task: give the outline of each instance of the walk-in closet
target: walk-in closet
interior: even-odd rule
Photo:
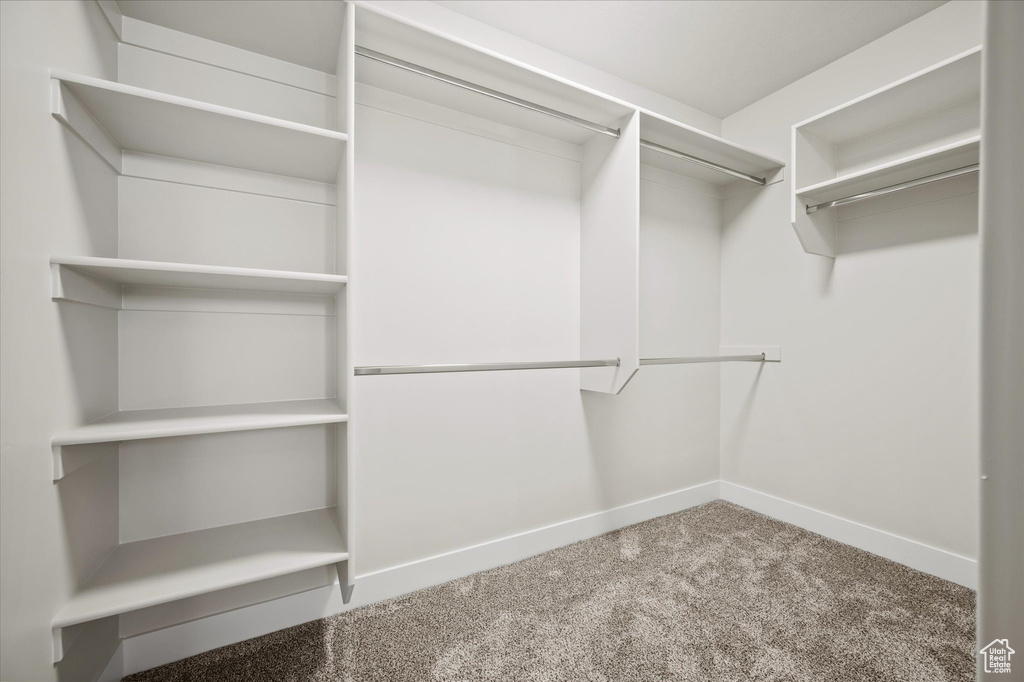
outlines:
[[[806,1],[4,0],[0,2],[2,462],[0,500],[0,679],[52,682],[590,680],[964,681],[1024,677],[1024,470],[1024,205],[1024,3],[1013,0]]]

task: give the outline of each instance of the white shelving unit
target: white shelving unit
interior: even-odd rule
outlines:
[[[619,394],[639,368],[639,188],[641,163],[724,189],[737,184],[762,186],[782,180],[785,163],[497,53],[452,40],[425,27],[404,23],[371,5],[357,8],[355,76],[359,100],[365,105],[512,144],[543,151],[580,162],[581,196],[581,359],[619,357],[619,366],[580,369],[582,390]],[[666,152],[654,151],[647,142],[668,148]]]
[[[329,183],[334,183],[347,134],[100,79],[54,71],[52,75],[52,114],[96,150],[117,172],[121,173],[121,151],[134,151]]]
[[[113,552],[98,563],[53,617],[54,661],[60,661],[71,641],[63,636],[67,627],[320,567],[335,566],[345,600],[352,591],[351,457],[347,448],[350,363],[347,338],[348,230],[351,223],[353,7],[346,3],[339,51],[337,76],[329,75],[337,129],[327,129],[143,87],[55,71],[50,73],[51,114],[122,176],[117,185],[117,251],[126,247],[120,231],[133,229],[132,258],[62,254],[50,256],[52,300],[120,311],[80,313],[97,326],[83,333],[68,326],[69,346],[75,354],[117,372],[104,387],[87,386],[92,402],[122,408],[98,419],[60,429],[51,437],[54,481],[63,486],[91,479],[67,476],[105,456],[122,457],[130,447],[147,485],[161,472],[145,463],[149,440],[164,439],[165,447],[186,459],[213,450],[238,464],[248,455],[243,432],[278,429],[261,462],[284,470],[292,456],[337,478],[332,480],[291,482],[289,507],[248,503],[231,521],[204,519],[220,503],[205,498],[188,501],[192,517],[169,536],[158,518],[168,507],[135,506],[132,511],[150,517],[125,540],[118,466],[92,492],[107,510],[115,499],[114,528],[105,527],[102,542],[117,544]],[[168,392],[157,404],[184,405],[157,409],[127,408],[122,372],[149,377],[145,362],[162,362],[170,351],[181,372],[217,373],[206,389]],[[202,227],[180,237],[181,251],[196,255],[197,263],[160,260],[175,237],[152,232],[173,225],[173,220],[152,220],[146,211],[151,210],[195,220]],[[310,394],[311,398],[224,405],[209,392],[232,382],[260,387],[260,396]],[[294,354],[312,351],[304,367],[324,368],[322,380],[313,372],[291,382],[281,367],[301,366]],[[150,342],[154,328],[173,334],[183,325],[185,350]],[[314,272],[244,266],[279,261],[324,268]],[[259,100],[280,93],[253,78],[245,95]],[[145,360],[125,370],[124,345],[129,342],[142,349]],[[247,364],[253,357],[272,365],[287,352],[292,358],[269,374]],[[100,322],[117,326],[113,333],[94,334]],[[231,258],[232,265],[206,264],[217,256]],[[235,72],[224,69],[225,84],[237,84]],[[293,245],[289,230],[306,231]],[[189,77],[172,84],[187,92]],[[312,437],[307,427],[319,427],[325,431]],[[245,64],[250,55],[235,53]]]
[[[837,223],[842,221],[843,207],[812,208],[824,203],[875,191],[978,164],[980,144],[980,84],[981,50],[980,46],[793,126],[792,134],[793,182],[791,221],[805,251],[834,258],[838,251]]]
[[[300,571],[344,562],[348,556],[332,508],[312,511],[122,544],[107,558],[88,582],[60,609],[53,620],[55,653],[63,650],[62,629],[85,622]]]
[[[319,472],[315,487],[300,481],[283,516],[247,499],[227,522],[222,501],[205,499],[167,535],[157,516],[177,506],[119,494],[113,485],[98,490],[147,519],[114,528],[116,549],[92,570],[53,618],[55,660],[64,656],[66,627],[333,564],[346,602],[355,582],[353,427],[349,422],[353,391],[352,292],[360,287],[354,251],[355,88],[372,106],[541,151],[579,164],[581,357],[620,358],[619,366],[580,369],[580,389],[618,394],[639,369],[639,188],[641,163],[724,189],[751,179],[760,187],[782,179],[783,162],[517,61],[402,21],[377,8],[346,3],[331,100],[314,114],[338,121],[332,130],[203,101],[218,82],[235,83],[238,71],[213,76],[198,99],[187,97],[193,67],[150,55],[132,65],[135,82],[151,78],[176,89],[176,94],[68,73],[51,72],[51,114],[119,173],[116,248],[106,248],[133,258],[60,254],[51,256],[52,300],[117,310],[92,312],[94,324],[119,325],[112,335],[85,334],[82,355],[93,354],[118,373],[93,405],[121,407],[107,416],[60,429],[51,437],[55,478],[65,485],[88,478],[67,474],[111,453],[136,467],[132,474],[114,473],[113,483],[130,479],[166,496],[161,471],[146,460],[155,451],[180,455],[188,470],[172,469],[179,482],[203,477],[211,450],[225,458],[209,470],[218,476],[249,461],[232,432],[278,429],[262,461],[283,470],[292,456],[306,455],[305,470]],[[206,398],[235,382],[262,392],[332,396],[237,405]],[[299,338],[311,352],[297,365],[317,370],[295,381],[277,360]],[[264,105],[281,92],[254,77],[243,94]],[[303,252],[286,254],[294,270],[245,266],[276,262],[274,248]],[[174,244],[174,219],[196,226]],[[409,69],[366,56],[369,50],[418,67]],[[251,357],[276,369],[263,384]],[[324,426],[325,438],[306,430],[288,435],[287,428]],[[643,141],[674,149],[675,155],[653,152]],[[292,229],[308,229],[297,247],[291,240]],[[181,353],[175,346],[179,325],[186,329]],[[151,372],[168,355],[178,364]],[[158,409],[133,409],[133,405],[185,405]],[[205,520],[203,510],[231,526]],[[310,452],[290,450],[292,438]]]

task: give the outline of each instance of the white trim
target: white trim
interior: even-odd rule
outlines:
[[[343,604],[338,587],[333,585],[215,615],[128,638],[123,641],[124,674],[128,675],[236,642],[408,593],[481,571],[500,566],[650,519],[684,510],[719,498],[719,482],[715,480],[630,504],[359,576],[351,603]]]
[[[915,569],[973,589],[978,589],[978,561],[915,541],[726,481],[720,481],[721,498],[743,507],[866,551]]]

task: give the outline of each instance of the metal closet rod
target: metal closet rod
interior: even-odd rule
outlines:
[[[640,358],[640,365],[686,364],[705,363],[742,362],[762,362],[766,361],[766,356],[764,352],[755,355],[712,356],[692,357]]]
[[[620,365],[620,358],[604,360],[583,360],[532,362],[406,365],[355,367],[354,372],[355,376],[437,373],[522,370],[603,367]],[[765,353],[754,355],[654,358],[640,359],[640,365],[676,364],[730,362],[739,362],[743,361],[758,362],[765,362]]]
[[[513,105],[546,115],[601,134],[616,138],[620,138],[620,130],[589,121],[569,114],[440,72],[367,48],[356,45],[355,54],[381,63],[442,82]],[[766,185],[766,179],[752,175],[682,152],[645,140],[640,140],[641,145],[653,150],[761,185]]]
[[[819,204],[806,206],[806,213],[811,214],[820,210],[844,205],[927,184],[962,175],[980,171],[980,164],[972,164],[967,166],[901,183],[896,184]]]
[[[435,373],[494,371],[545,369],[580,368],[614,366],[619,366],[620,362],[619,358],[602,360],[575,360],[563,361],[454,364],[399,365],[389,366],[372,366],[356,367],[353,372],[356,376],[379,375]]]

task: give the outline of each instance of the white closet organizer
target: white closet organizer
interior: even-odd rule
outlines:
[[[395,112],[580,162],[580,214],[581,270],[580,359],[507,362],[484,361],[454,364],[399,364],[355,367],[355,376],[402,374],[580,368],[580,389],[619,394],[642,364],[764,360],[761,352],[725,358],[713,357],[639,358],[639,252],[641,163],[711,187],[717,195],[781,181],[784,163],[686,125],[523,64],[446,38],[424,28],[407,25],[368,7],[358,7],[356,17],[356,60],[357,100],[367,107]]]
[[[125,17],[119,69],[124,84],[57,72],[52,74],[52,114],[117,171],[117,244],[87,250],[76,244],[51,254],[52,297],[63,307],[87,305],[104,335],[74,328],[80,315],[70,315],[65,329],[69,348],[117,369],[105,387],[113,408],[61,428],[53,435],[54,477],[62,487],[94,478],[83,469],[117,457],[113,479],[88,483],[97,499],[118,499],[115,539],[53,619],[55,660],[64,655],[63,629],[172,602],[183,609],[154,617],[164,625],[210,614],[189,598],[324,567],[336,567],[346,601],[354,584],[353,466],[359,415],[351,420],[355,374],[396,373],[353,367],[352,320],[371,327],[378,302],[360,303],[361,280],[356,252],[371,228],[355,226],[355,98],[361,105],[541,152],[560,163],[556,177],[572,190],[570,215],[579,221],[579,265],[579,360],[471,364],[459,370],[577,367],[581,390],[618,394],[642,364],[772,360],[756,347],[717,357],[695,347],[693,356],[640,358],[640,180],[645,172],[697,184],[718,199],[740,191],[755,191],[782,179],[783,162],[510,59],[394,19],[374,8],[346,4],[340,32],[331,127],[309,125],[325,111],[309,111],[310,88],[294,87],[304,105],[291,108],[268,79],[247,78],[236,62],[215,68],[220,52],[190,53],[205,47]],[[295,576],[296,581],[214,600],[221,610],[319,587],[315,577]],[[261,102],[263,111],[304,111],[304,123],[228,106],[243,100]],[[251,492],[236,479],[253,467],[270,467],[247,479]]]
[[[980,46],[793,126],[792,134],[793,180],[792,223],[805,252],[832,257],[837,256],[838,225],[844,218],[844,206],[975,172],[979,170],[981,50]]]
[[[97,543],[112,545],[53,618],[54,659],[59,662],[74,636],[65,638],[63,629],[141,609],[313,569],[335,568],[346,601],[352,590],[351,459],[348,453],[348,231],[350,219],[352,88],[352,6],[348,6],[344,24],[327,29],[340,35],[334,128],[324,128],[182,96],[191,78],[179,78],[174,94],[139,86],[196,66],[185,59],[131,47],[126,52],[132,85],[53,71],[51,113],[117,171],[117,253],[74,255],[75,245],[51,255],[52,299],[64,305],[88,305],[94,312],[69,315],[65,330],[71,353],[117,367],[116,375],[86,390],[109,391],[115,412],[62,429],[53,435],[54,479],[60,485],[86,485],[96,501],[117,500],[116,527],[96,530]],[[139,30],[136,40],[175,38],[172,32],[125,18],[125,30]],[[109,456],[119,461],[99,483],[75,471]],[[237,73],[205,67],[211,75],[201,86],[223,79],[237,86]],[[84,315],[109,331],[75,328]],[[245,86],[258,97],[270,92],[265,81]],[[243,476],[249,467],[271,467],[259,477]]]

